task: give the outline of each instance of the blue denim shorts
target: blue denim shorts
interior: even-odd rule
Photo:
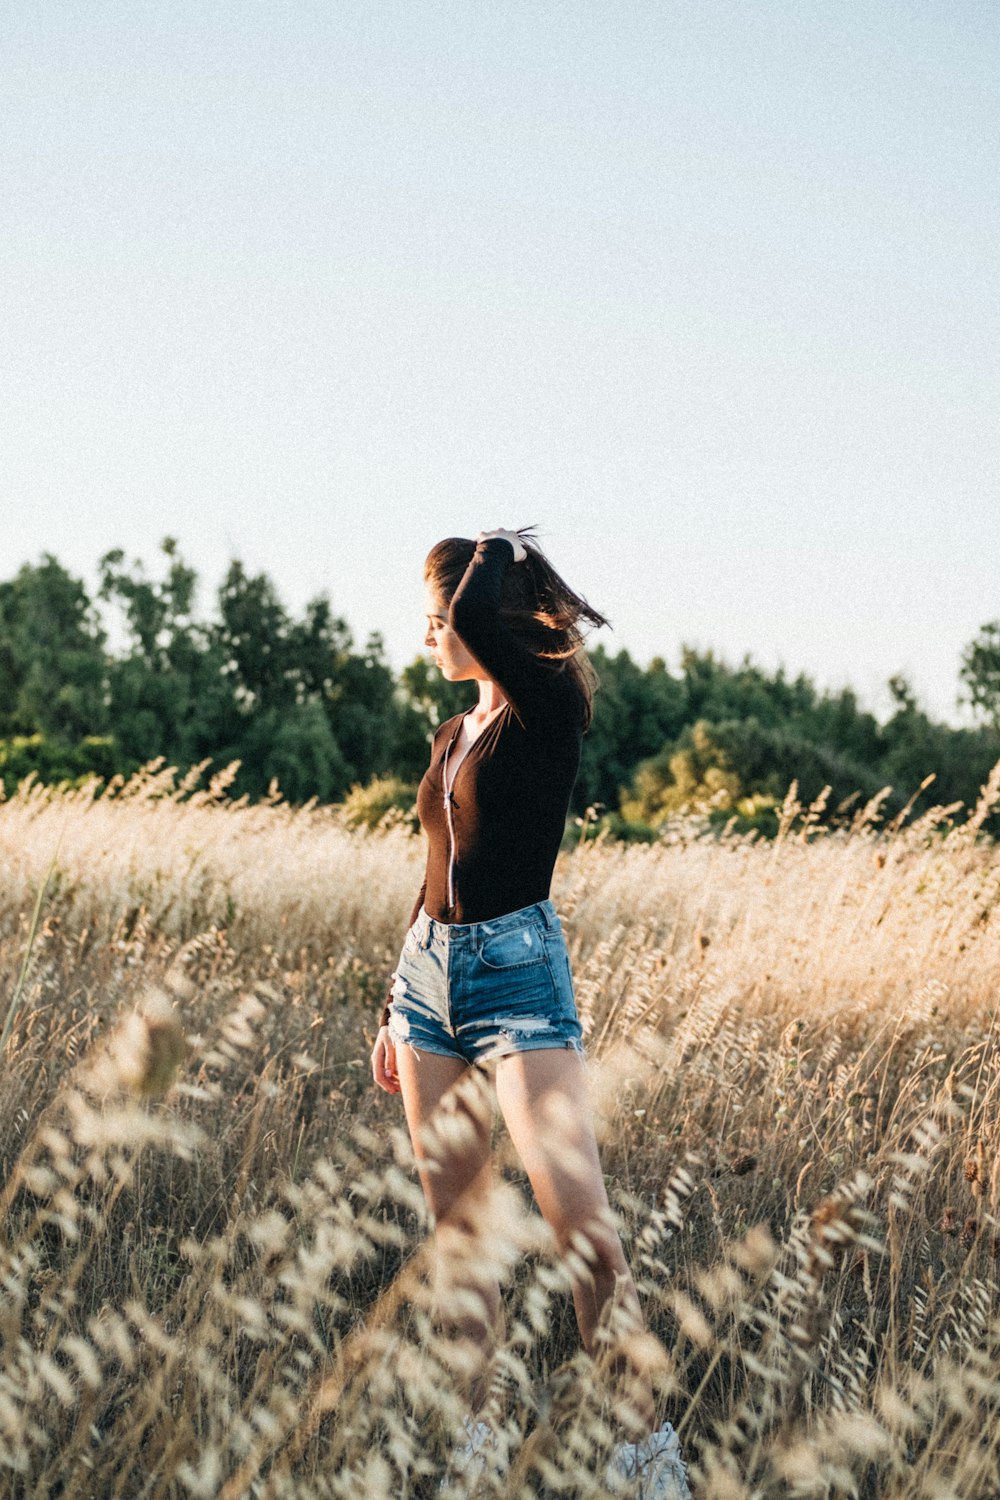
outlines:
[[[465,924],[437,922],[422,907],[407,935],[396,968],[389,1011],[389,1032],[392,1042],[477,1064],[517,1052],[565,1047],[583,1053],[569,958],[562,928],[553,903],[548,899],[486,921]]]

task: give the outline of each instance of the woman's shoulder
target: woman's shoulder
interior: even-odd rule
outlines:
[[[433,732],[432,741],[436,741],[447,733],[454,730],[461,722],[465,716],[467,710],[463,710],[443,721],[437,726]]]

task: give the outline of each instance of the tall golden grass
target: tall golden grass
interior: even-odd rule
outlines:
[[[0,1061],[0,1494],[21,1497],[410,1497],[473,1492],[448,1473],[462,1413],[449,1351],[428,1314],[428,1228],[397,1101],[372,1090],[367,1055],[421,869],[422,846],[401,828],[355,833],[335,810],[230,802],[225,774],[205,790],[156,764],[100,797],[27,785],[0,807],[0,968],[9,1034]],[[588,844],[560,857],[553,893],[570,941],[605,1170],[652,1334],[643,1350],[663,1413],[681,1433],[695,1495],[717,1500],[773,1500],[786,1496],[986,1497],[1000,1495],[1000,1319],[998,1305],[1000,859],[980,829],[1000,795],[999,765],[975,810],[941,808],[884,825],[879,798],[834,834],[790,793],[777,842],[712,837],[697,823],[677,823],[657,846]],[[481,1496],[606,1496],[605,1459],[616,1438],[611,1395],[578,1343],[562,1265],[529,1202],[517,1164],[499,1140],[500,1183],[488,1235],[510,1314],[489,1403],[509,1463],[477,1481]]]

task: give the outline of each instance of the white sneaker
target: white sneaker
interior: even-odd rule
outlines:
[[[691,1500],[686,1471],[677,1436],[669,1422],[665,1422],[658,1430],[639,1443],[623,1443],[614,1450],[606,1475],[607,1482],[613,1486],[615,1479],[630,1479],[639,1481],[634,1491],[630,1486],[627,1493],[635,1496],[635,1500]]]
[[[462,1425],[463,1433],[453,1450],[441,1488],[446,1489],[456,1480],[472,1481],[485,1474],[496,1461],[495,1446],[495,1435],[490,1425],[469,1414],[464,1417]]]

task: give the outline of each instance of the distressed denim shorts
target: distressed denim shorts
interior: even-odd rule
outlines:
[[[389,1032],[393,1043],[477,1064],[522,1051],[561,1048],[583,1051],[570,965],[563,931],[553,903],[548,899],[486,921],[448,924],[435,920],[422,907],[407,935],[396,968],[389,1011]]]

